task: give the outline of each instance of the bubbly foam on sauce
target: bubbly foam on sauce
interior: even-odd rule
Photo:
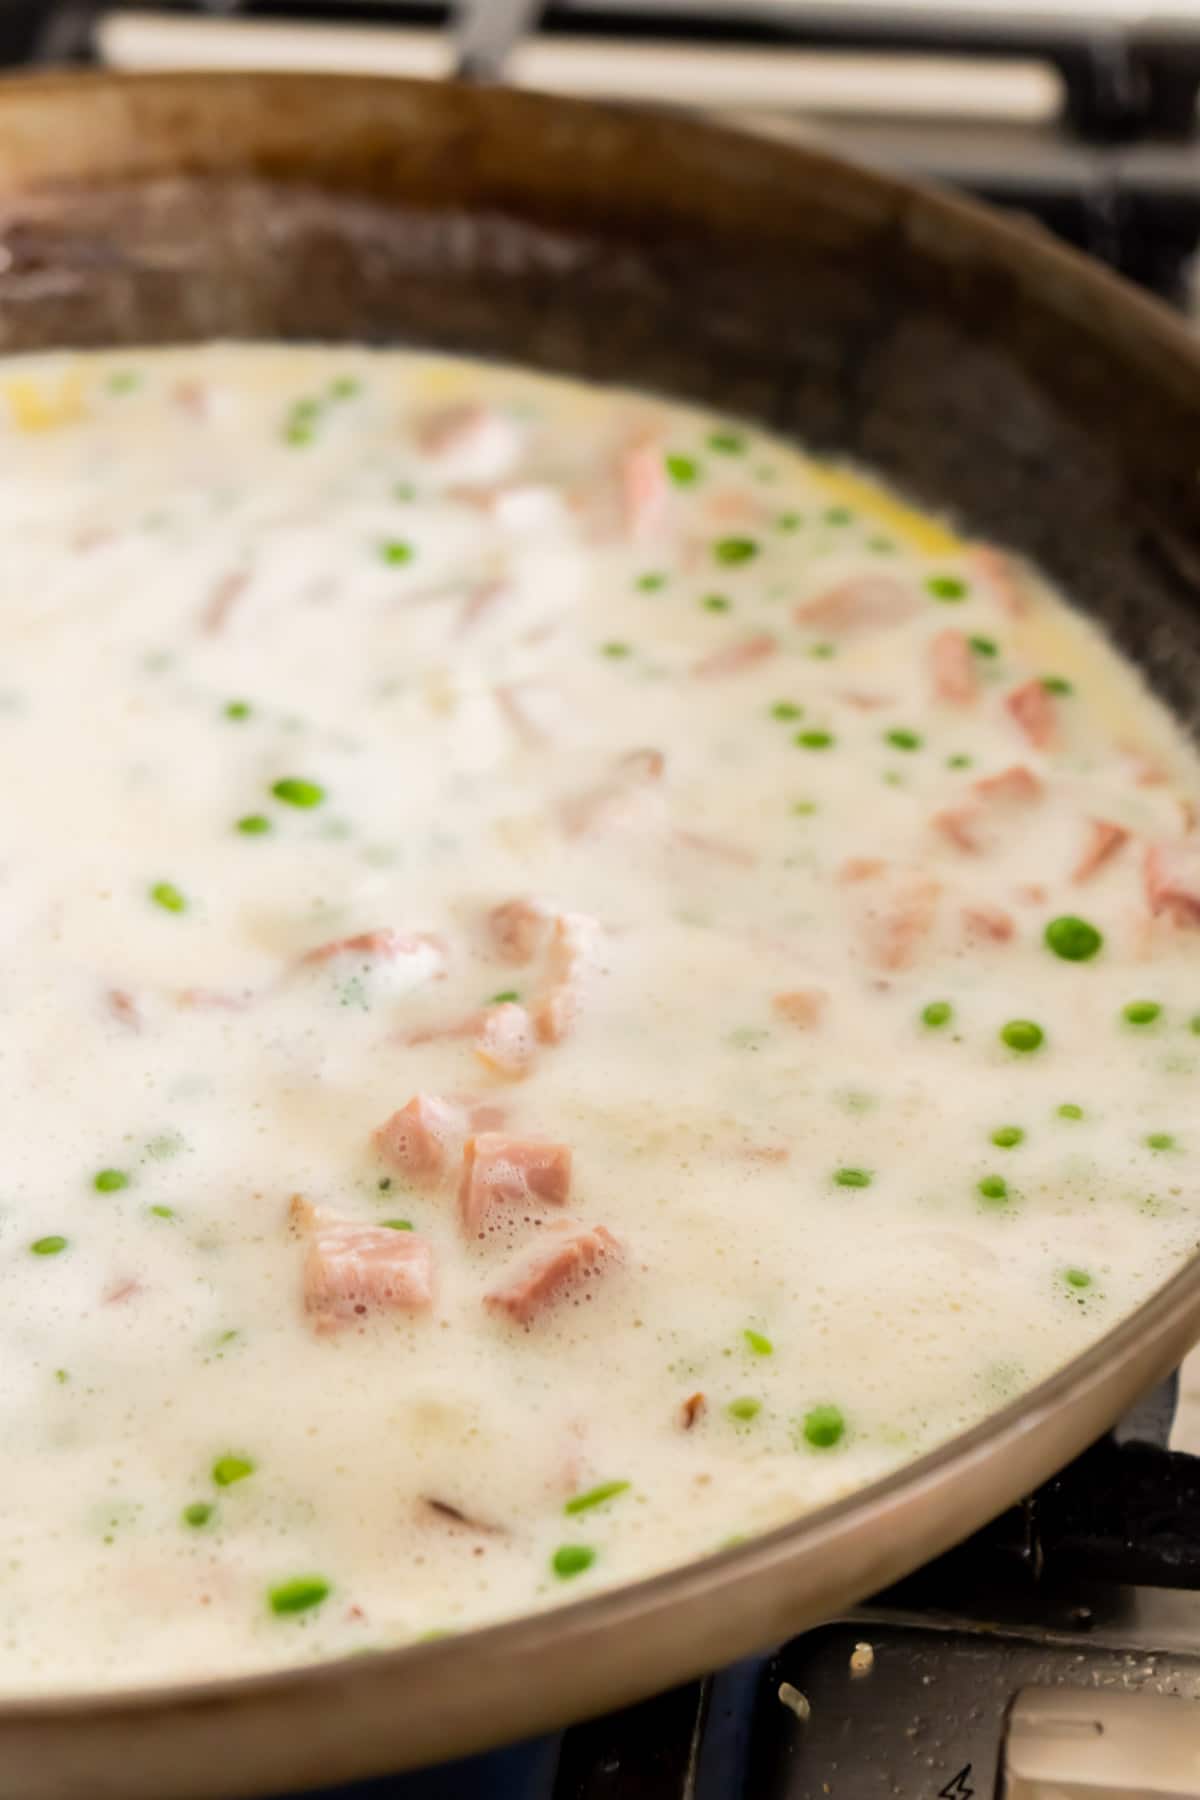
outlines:
[[[44,1691],[237,1673],[467,1628],[658,1571],[855,1490],[977,1421],[1092,1343],[1174,1271],[1197,1243],[1191,1084],[1200,1067],[1194,755],[1130,668],[1030,570],[749,427],[644,397],[397,353],[225,346],[0,364],[0,1017],[0,1421],[6,1458],[0,1690]],[[510,1136],[477,1229],[464,1225],[464,1140]],[[437,1147],[402,1132],[390,1160],[374,1135],[417,1094],[445,1101]],[[537,1161],[541,1139],[570,1148],[570,1175]]]

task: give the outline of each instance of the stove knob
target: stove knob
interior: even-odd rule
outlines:
[[[1066,1687],[1027,1687],[1018,1693],[1009,1710],[1001,1758],[1001,1783],[997,1800],[1200,1800],[1200,1702],[1138,1691],[1077,1689]]]

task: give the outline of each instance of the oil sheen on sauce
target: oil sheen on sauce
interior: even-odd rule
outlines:
[[[1028,569],[747,426],[640,396],[408,354],[220,346],[0,365],[0,785],[0,1426],[4,1457],[0,1692],[38,1692],[236,1673],[458,1631],[659,1571],[848,1493],[960,1431],[1085,1349],[1194,1251],[1200,1013],[1197,762],[1133,671]]]

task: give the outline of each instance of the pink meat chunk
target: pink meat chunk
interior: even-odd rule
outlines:
[[[963,906],[962,915],[964,930],[969,940],[977,942],[1007,942],[1014,936],[1015,926],[1011,915],[1001,908],[987,904],[976,903]]]
[[[424,965],[430,974],[443,972],[445,961],[444,947],[437,939],[427,934],[404,933],[390,928],[382,928],[323,943],[304,953],[300,959],[302,965],[320,965],[341,956],[388,963],[411,961],[415,966]]]
[[[1072,880],[1077,883],[1085,882],[1111,861],[1129,840],[1130,833],[1125,827],[1110,821],[1090,818],[1087,827],[1087,835],[1082,853],[1073,871]]]
[[[931,642],[929,656],[934,693],[937,698],[951,704],[967,705],[978,695],[978,682],[974,657],[968,637],[961,631],[951,628],[941,631]]]
[[[1043,792],[1043,783],[1035,773],[1019,763],[990,776],[980,778],[972,784],[980,798],[991,803],[1029,804],[1039,799]]]
[[[715,679],[738,674],[759,665],[776,653],[777,640],[771,633],[761,633],[712,653],[693,665],[691,674],[699,679]]]
[[[536,1056],[537,1034],[529,1012],[522,1006],[513,1002],[505,1002],[485,1010],[475,1041],[475,1054],[491,1071],[508,1079],[521,1079],[529,1073]]]
[[[318,1211],[312,1213],[310,1239],[303,1270],[303,1306],[318,1335],[325,1335],[359,1323],[372,1314],[391,1311],[421,1312],[431,1307],[433,1296],[433,1264],[430,1244],[415,1233],[363,1224]]]
[[[802,1029],[810,1030],[817,1027],[822,1023],[828,1001],[828,992],[819,988],[805,988],[786,991],[775,994],[772,999],[773,1011],[783,1020]]]
[[[488,936],[494,953],[504,961],[518,965],[528,964],[540,948],[548,928],[549,920],[546,910],[538,902],[525,898],[515,898],[493,908],[488,914],[487,925]]]
[[[587,973],[596,963],[601,931],[600,921],[590,914],[568,913],[557,916],[547,954],[545,985],[534,1008],[534,1023],[539,1040],[557,1045],[568,1035],[580,1010]]]
[[[570,1192],[572,1153],[568,1145],[534,1137],[522,1137],[499,1132],[482,1132],[468,1139],[464,1151],[458,1199],[461,1222],[468,1237],[478,1236],[496,1206],[520,1206],[538,1203],[554,1206],[564,1205]]]
[[[921,602],[911,588],[892,577],[867,575],[846,580],[814,599],[798,604],[794,609],[794,617],[800,625],[827,631],[836,635],[852,635],[886,629],[905,623],[919,609]]]
[[[651,534],[663,520],[669,497],[669,482],[661,446],[655,438],[643,437],[628,446],[622,454],[620,462],[620,481],[623,513],[626,530],[631,537],[643,538]]]
[[[1005,703],[1007,709],[1030,743],[1038,750],[1051,750],[1057,742],[1059,730],[1058,712],[1054,698],[1038,678],[1025,683],[1008,694]]]
[[[391,1167],[418,1185],[432,1186],[437,1184],[445,1170],[448,1146],[462,1126],[462,1111],[438,1096],[417,1094],[373,1133],[373,1142],[382,1159]]]
[[[1157,916],[1167,915],[1175,925],[1183,928],[1200,929],[1200,846],[1176,844],[1151,845],[1146,849],[1143,865],[1144,886],[1152,913]]]
[[[525,1326],[622,1258],[620,1242],[602,1225],[587,1227],[565,1220],[558,1225],[545,1228],[539,1248],[507,1274],[497,1286],[484,1295],[487,1308]]]

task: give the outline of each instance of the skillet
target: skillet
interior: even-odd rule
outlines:
[[[1188,726],[1200,711],[1200,355],[1182,324],[1108,275],[1021,225],[823,156],[681,120],[492,90],[322,77],[236,75],[17,79],[0,89],[0,351],[230,337],[400,343],[477,353],[706,402],[875,467],[916,502],[1025,552],[1100,620]],[[1076,1361],[967,1433],[879,1483],[758,1539],[628,1588],[455,1639],[232,1682],[0,1703],[0,1795],[27,1800],[213,1800],[332,1783],[452,1757],[609,1709],[801,1630],[903,1574],[975,1529],[1093,1440],[1200,1335],[1200,1259]]]

